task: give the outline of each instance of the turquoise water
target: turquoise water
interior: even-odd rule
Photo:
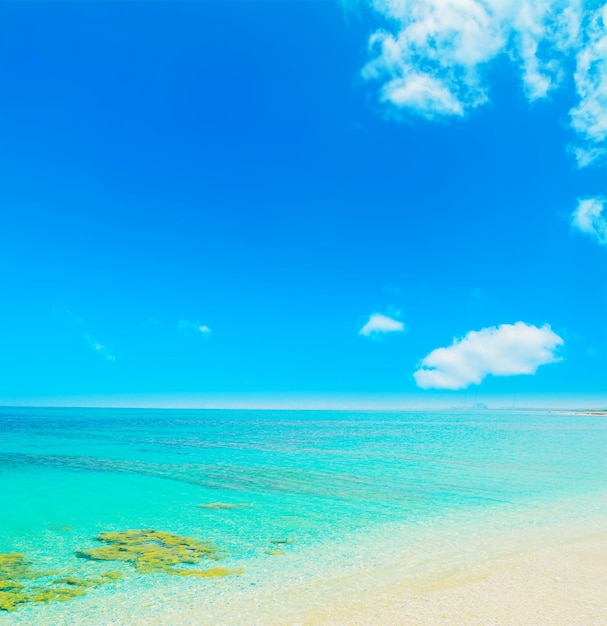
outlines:
[[[100,532],[143,528],[163,531],[214,542],[224,555],[221,565],[243,568],[250,582],[266,560],[275,568],[287,567],[290,556],[305,555],[307,550],[395,524],[414,526],[452,517],[466,519],[488,512],[507,513],[528,511],[581,497],[604,502],[607,482],[607,419],[601,416],[493,411],[385,412],[306,411],[163,410],[1,408],[0,413],[0,553],[24,552],[38,569],[51,568],[87,576],[110,569],[124,573],[122,582],[92,590],[87,595],[111,600],[111,594],[126,590],[136,594],[158,583],[211,593],[214,588],[230,593],[223,581],[183,579],[161,574],[142,576],[129,564],[101,563],[75,558],[75,551],[97,547],[95,538]],[[63,604],[25,605],[13,613],[0,612],[0,623],[57,623],[59,611],[77,621],[79,607],[92,608],[80,597]],[[220,502],[247,506],[230,509],[208,509],[199,505]],[[279,548],[285,552],[279,557],[268,552]]]

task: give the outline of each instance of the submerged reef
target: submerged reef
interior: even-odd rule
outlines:
[[[244,569],[240,568],[229,569],[224,567],[217,567],[204,570],[196,570],[176,569],[171,573],[181,576],[192,576],[206,578],[226,577],[226,576],[242,574]]]
[[[222,556],[213,543],[155,530],[129,530],[120,532],[102,532],[96,539],[105,545],[88,550],[78,551],[75,556],[94,561],[115,561],[132,564],[141,574],[155,574],[160,573],[186,577],[213,578],[224,577],[242,573],[242,569],[230,569],[220,566],[207,569],[196,569],[177,566],[198,564],[203,559],[218,561]],[[108,571],[93,577],[77,576],[70,572],[40,571],[33,567],[25,554],[15,553],[0,554],[0,611],[13,611],[25,604],[66,601],[85,595],[88,590],[104,585],[115,583],[123,578],[120,572]]]
[[[99,578],[90,579],[86,579],[68,576],[53,580],[52,585],[62,585],[72,587],[84,588],[84,589],[119,581],[123,578],[122,573],[111,571],[101,574]]]
[[[73,526],[67,525],[59,525],[49,524],[48,529],[54,532],[63,533],[70,532],[74,530]]]
[[[198,505],[202,508],[209,509],[233,509],[247,507],[251,505],[242,503],[238,504],[232,503],[215,502],[211,503],[207,503]]]
[[[0,555],[0,578],[3,582],[23,580],[31,580],[53,574],[52,573],[36,571],[32,568],[24,553],[6,553]]]
[[[226,464],[185,463],[179,464],[158,463],[69,455],[44,455],[16,453],[0,453],[0,464],[9,464],[13,466],[31,466],[72,469],[81,471],[109,472],[162,478],[200,486],[209,489],[228,489],[232,491],[256,491],[280,493],[295,493],[311,496],[328,496],[332,498],[374,500],[391,499],[400,493],[408,497],[412,496],[408,486],[404,491],[401,483],[379,482],[353,474],[277,468],[251,467],[236,467]],[[184,442],[177,442],[181,448]]]
[[[117,532],[102,532],[96,539],[106,545],[88,550],[81,550],[76,553],[77,557],[93,560],[126,562],[132,564],[141,574],[154,574],[158,573],[181,576],[216,577],[242,573],[241,569],[230,570],[220,567],[207,570],[198,570],[178,568],[178,565],[198,564],[202,559],[219,560],[221,555],[213,543],[155,530],[129,530]]]
[[[274,539],[270,540],[271,547],[266,550],[266,554],[273,555],[281,555],[285,554],[284,548],[288,545],[296,543],[296,539],[288,538],[282,538],[278,539]]]
[[[94,579],[88,578],[78,578],[67,576],[56,578],[58,572],[48,571],[36,571],[31,565],[25,554],[19,553],[0,554],[0,610],[9,611],[14,611],[21,605],[35,603],[45,603],[53,601],[67,601],[85,594],[87,589],[110,583],[116,582],[122,578],[121,574],[117,572],[107,572]]]

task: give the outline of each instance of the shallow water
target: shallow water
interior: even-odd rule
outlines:
[[[393,412],[46,409],[0,408],[0,553],[25,552],[35,567],[92,576],[109,569],[123,573],[123,581],[88,591],[86,596],[64,603],[25,605],[13,613],[0,612],[1,623],[76,623],[93,614],[97,605],[116,602],[116,623],[129,623],[120,613],[120,598],[139,598],[143,606],[168,589],[181,597],[226,595],[271,576],[277,583],[295,575],[313,575],[321,553],[334,555],[333,561],[363,557],[352,548],[363,537],[380,544],[388,529],[411,529],[410,535],[450,520],[462,526],[490,518],[521,526],[542,524],[560,514],[565,520],[581,515],[577,501],[604,503],[607,481],[607,420],[602,416],[492,411]],[[128,563],[94,562],[76,558],[75,551],[97,547],[98,533],[140,528],[158,530],[214,542],[225,558],[218,565],[244,568],[244,575],[228,579],[188,579],[161,574],[143,575]],[[199,506],[214,503],[245,505],[232,508]],[[201,563],[199,567],[212,567],[218,563]],[[549,517],[538,512],[554,511]]]

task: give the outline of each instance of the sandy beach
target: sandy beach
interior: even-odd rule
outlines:
[[[147,609],[137,606],[138,618],[127,623],[144,625],[197,624],[220,626],[253,625],[316,626],[325,625],[372,626],[376,625],[527,626],[557,625],[602,626],[607,623],[607,597],[604,590],[607,577],[607,532],[599,530],[604,521],[594,519],[579,524],[515,532],[504,531],[483,537],[467,551],[444,536],[436,536],[436,545],[426,561],[413,568],[406,567],[398,555],[390,562],[360,563],[309,577],[304,576],[297,582],[287,582],[281,587],[275,584],[230,590],[229,597],[217,597],[204,605],[199,598],[158,598]],[[86,624],[127,624],[118,616],[98,615]]]
[[[394,562],[390,564],[377,563],[369,569],[358,567],[314,577],[276,589],[275,585],[231,590],[229,597],[216,597],[207,603],[200,595],[180,596],[158,594],[144,602],[139,598],[116,597],[110,604],[91,606],[81,614],[81,625],[143,625],[276,626],[374,626],[378,625],[465,626],[604,626],[607,622],[607,597],[604,590],[607,577],[607,532],[597,532],[594,524],[585,528],[561,528],[548,532],[528,532],[508,537],[504,546],[492,546],[496,555],[489,559],[470,556],[457,563],[432,560],[424,565],[422,572],[412,572]],[[57,606],[52,622],[57,626],[73,623]],[[15,616],[3,616],[10,623],[29,624],[28,619],[20,620]]]
[[[514,555],[489,563],[478,564],[463,571],[456,571],[451,575],[439,575],[433,580],[413,581],[411,585],[386,582],[385,588],[375,588],[371,594],[350,594],[329,607],[306,613],[300,621],[285,618],[283,623],[365,625],[379,624],[468,625],[570,625],[599,626],[607,623],[607,598],[605,594],[605,582],[607,574],[607,534],[600,535],[519,555]]]

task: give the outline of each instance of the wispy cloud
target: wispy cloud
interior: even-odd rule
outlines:
[[[606,200],[602,197],[579,199],[577,209],[573,212],[571,223],[574,228],[579,231],[594,238],[600,245],[607,246],[607,219],[603,213]]]
[[[405,329],[405,325],[400,321],[379,313],[375,313],[369,316],[368,320],[359,331],[359,334],[368,337],[376,337],[387,333],[396,332],[403,332]]]
[[[607,137],[607,3],[601,8],[596,9],[590,16],[583,34],[583,44],[577,49],[576,60],[576,70],[574,76],[579,102],[571,111],[572,127],[583,137],[584,143],[575,149],[579,165],[584,166],[607,154],[607,149],[604,144]]]
[[[87,330],[86,325],[83,319],[73,314],[69,309],[53,308],[50,313],[55,318],[66,322],[79,330],[80,337],[86,345],[101,357],[109,361],[116,361],[116,348],[108,346],[100,342],[92,335]]]
[[[424,389],[462,389],[474,384],[478,384],[489,375],[498,376],[530,375],[535,373],[540,365],[556,362],[560,360],[556,353],[558,348],[564,343],[561,337],[554,333],[548,325],[538,327],[520,322],[513,324],[503,324],[498,327],[485,328],[479,331],[470,331],[462,339],[454,339],[451,346],[435,349],[423,359],[414,375],[417,385]]]
[[[193,322],[185,320],[180,320],[177,327],[179,331],[183,334],[198,334],[207,335],[211,333],[211,329],[206,325],[201,324],[198,322]]]
[[[115,351],[111,348],[97,341],[90,335],[87,333],[83,333],[83,338],[89,347],[92,349],[102,357],[106,359],[111,361],[115,361],[116,359]]]
[[[55,318],[59,320],[65,321],[80,327],[84,327],[85,323],[84,323],[83,319],[75,315],[68,309],[53,307],[51,310],[51,315]]]
[[[600,6],[593,0],[367,0],[375,10],[385,18],[385,27],[373,33],[369,41],[371,59],[363,70],[363,78],[380,83],[380,99],[394,112],[408,112],[431,119],[463,116],[469,111],[488,102],[490,93],[488,79],[490,64],[499,57],[508,57],[518,69],[526,96],[531,101],[544,98],[563,83],[571,67],[578,101],[570,113],[572,126],[580,139],[574,151],[581,167],[606,154],[604,142],[607,137],[607,5]]]

